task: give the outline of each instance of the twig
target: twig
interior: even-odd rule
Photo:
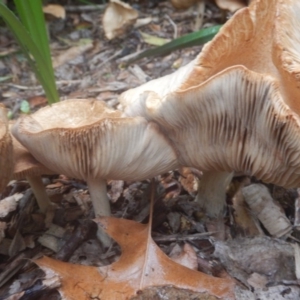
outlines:
[[[122,50],[120,50],[116,52],[111,56],[107,59],[97,66],[97,68],[101,68],[102,67],[109,62],[120,55],[122,55],[120,54],[124,51]]]
[[[189,235],[182,236],[178,234],[163,236],[153,236],[153,240],[157,242],[171,242],[180,241],[184,241],[188,240],[188,241],[205,239],[209,236],[218,232],[204,232],[206,233],[201,233]]]
[[[197,14],[195,23],[194,27],[194,31],[197,31],[202,27],[204,14],[205,8],[205,3],[204,1],[200,1],[197,5]]]
[[[176,39],[178,35],[178,29],[176,24],[175,23],[167,13],[166,16],[166,17],[173,27],[174,28],[174,32],[173,39]]]
[[[40,85],[34,86],[26,86],[10,83],[5,83],[1,85],[7,85],[11,87],[16,88],[20,90],[39,90],[44,88]],[[58,85],[69,84],[77,84],[82,82],[82,80],[59,80],[61,81],[56,81],[57,86]]]
[[[89,12],[97,10],[104,10],[106,6],[106,5],[102,4],[104,5],[75,5],[77,6],[70,5],[64,6],[64,7],[67,12]]]
[[[134,53],[132,53],[126,56],[120,58],[120,60],[119,58],[117,62],[120,63],[127,63],[127,62],[132,60],[139,56],[141,53],[145,51],[146,50],[140,50]]]

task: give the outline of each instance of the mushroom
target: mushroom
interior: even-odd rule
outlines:
[[[299,115],[300,111],[299,93],[300,81],[299,71],[300,64],[299,55],[300,41],[298,31],[300,5],[299,1],[292,0],[284,1],[275,0],[261,1],[251,1],[251,6],[240,10],[224,25],[212,41],[206,44],[198,57],[187,65],[170,75],[149,82],[135,89],[131,89],[121,95],[120,101],[125,108],[125,115],[130,116],[143,115],[143,107],[139,102],[140,94],[145,91],[154,91],[162,98],[169,94],[182,93],[198,86],[221,72],[235,66],[241,65],[263,76],[271,76],[278,84],[281,95],[288,106]],[[209,174],[204,174],[204,182],[211,181],[211,177],[217,179],[213,186],[223,186],[222,179],[223,175],[217,171]],[[220,198],[215,192],[214,205],[207,204],[207,209],[214,207],[222,207],[221,203],[225,198],[225,194]],[[204,200],[213,188],[210,184],[204,187]],[[226,181],[233,175],[229,172],[226,177]],[[213,208],[208,214],[213,215],[215,210]],[[199,190],[203,192],[200,182]],[[201,200],[200,193],[197,199]]]
[[[51,204],[51,202],[47,194],[42,180],[41,175],[50,175],[55,173],[47,168],[35,159],[27,149],[21,144],[12,135],[13,147],[14,162],[13,179],[20,180],[26,178],[31,187],[37,201],[37,203],[42,213],[46,213],[47,210]],[[10,124],[11,129],[12,124]]]
[[[159,130],[157,125],[140,117],[132,118],[121,118],[121,112],[107,107],[103,102],[95,100],[74,99],[76,100],[66,100],[41,109],[33,114],[19,119],[12,129],[13,134],[32,154],[37,160],[58,173],[87,181],[96,216],[111,216],[109,201],[106,190],[106,179],[125,180],[130,181],[150,178],[173,169],[177,166],[177,157],[168,140]]]
[[[3,190],[8,183],[12,176],[13,166],[13,155],[12,157],[13,149],[11,137],[9,133],[8,124],[7,113],[4,105],[0,103],[0,192]]]
[[[279,83],[273,77],[253,72],[242,66],[235,66],[227,69],[199,85],[184,91],[169,94],[162,98],[153,92],[143,92],[139,101],[140,112],[148,121],[157,123],[164,133],[171,141],[178,154],[179,164],[207,171],[230,172],[235,171],[254,176],[266,182],[276,184],[287,188],[299,186],[300,182],[300,164],[299,160],[300,140],[300,118],[285,102],[281,92]]]

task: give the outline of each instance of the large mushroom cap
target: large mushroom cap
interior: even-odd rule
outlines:
[[[0,104],[0,192],[7,184],[11,178],[12,174],[13,166],[13,148],[10,133],[9,135],[8,122],[6,112],[4,105]]]
[[[152,92],[145,92],[141,97],[140,102],[141,112],[150,121],[156,122],[164,131],[178,151],[180,164],[186,166],[193,167],[206,171],[238,171],[253,175],[262,180],[287,187],[300,186],[300,162],[299,158],[300,140],[300,118],[284,103],[278,84],[272,77],[258,74],[240,66],[228,69],[196,87],[183,91],[171,94],[163,98]]]
[[[300,78],[299,74],[300,70],[300,37],[298,29],[300,25],[299,17],[300,11],[300,2],[296,0],[289,0],[285,1],[277,0],[257,0],[251,2],[250,7],[239,10],[224,26],[212,41],[204,46],[202,51],[194,62],[194,68],[187,78],[180,87],[181,90],[195,86],[221,71],[235,65],[242,65],[255,72],[270,75],[277,80],[284,100],[294,111],[300,114]]]
[[[249,69],[258,73],[271,76],[278,81],[279,87],[284,100],[294,111],[300,115],[300,40],[299,29],[300,1],[294,0],[257,0],[251,2],[250,6],[239,10],[220,30],[213,40],[205,45],[197,58],[184,67],[170,75],[154,80],[134,89],[124,92],[120,97],[120,101],[125,108],[130,110],[136,103],[140,94],[144,91],[153,91],[163,97],[169,93],[187,89],[196,86],[232,66],[242,65]]]
[[[32,115],[21,118],[14,126],[12,130],[14,135],[33,155],[39,161],[49,168],[63,174],[80,179],[95,178],[107,178],[127,180],[133,180],[149,178],[172,169],[176,166],[176,156],[174,151],[167,140],[160,132],[157,125],[148,122],[142,118],[121,118],[121,112],[115,111],[109,108],[102,102],[95,100],[67,100],[41,109]]]

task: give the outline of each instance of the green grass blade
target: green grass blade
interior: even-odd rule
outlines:
[[[28,1],[20,0],[14,0],[18,14],[20,18],[22,23],[25,27],[29,33],[36,45],[39,45],[42,54],[47,61],[48,64],[52,66],[51,55],[49,47],[49,43],[47,31],[45,26],[45,22],[44,15],[42,9],[42,4],[41,0],[26,0]]]
[[[48,82],[53,81],[53,85],[55,85],[55,78],[52,63],[48,37],[47,30],[46,30],[44,14],[42,8],[42,0],[30,0],[26,1],[22,0],[14,0],[17,10],[23,24],[28,31],[35,44],[39,46],[40,52],[48,66],[48,70],[52,70],[46,75],[48,78]],[[43,69],[40,70],[43,72]],[[58,94],[57,99],[58,101]]]
[[[190,47],[203,44],[211,40],[218,32],[222,25],[218,25],[207,28],[202,29],[196,32],[191,33],[175,39],[168,43],[162,46],[152,49],[147,50],[141,53],[127,62],[128,64],[145,57],[162,56],[167,54],[173,51],[188,47]]]
[[[30,65],[34,71],[38,79],[42,85],[44,89],[49,103],[53,103],[59,101],[58,93],[56,88],[52,64],[47,63],[38,46],[36,45],[31,37],[19,20],[16,17],[4,4],[0,2],[0,15],[3,19],[14,35],[20,46],[22,50],[26,56]]]

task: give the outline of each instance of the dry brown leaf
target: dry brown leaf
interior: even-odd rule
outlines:
[[[23,197],[23,194],[17,193],[13,195],[5,198],[1,200],[0,205],[0,218],[2,218],[6,217],[9,213],[13,211],[17,208],[17,204],[19,200]]]
[[[46,257],[35,261],[42,269],[47,270],[51,269],[61,277],[62,283],[60,291],[65,299],[76,300],[97,298],[106,299],[128,299],[142,289],[153,286],[161,286],[170,285],[199,292],[208,294],[226,299],[234,299],[233,288],[234,286],[232,281],[228,279],[217,278],[189,269],[174,262],[162,252],[149,235],[149,226],[132,221],[123,219],[109,218],[102,218],[99,222],[105,229],[120,245],[122,249],[122,255],[118,261],[108,266],[98,268],[89,266],[77,265],[66,263]]]
[[[190,244],[186,243],[185,243],[183,247],[183,249],[177,244],[180,250],[180,252],[178,253],[170,253],[170,257],[171,257],[173,261],[190,269],[194,270],[198,270],[198,260],[197,255],[194,249]]]
[[[257,216],[257,217],[267,230],[272,236],[281,237],[288,235],[292,231],[292,226],[289,220],[286,216],[284,211],[278,202],[273,199],[268,190],[264,185],[260,184],[253,184],[241,189],[245,200],[249,206],[253,215]]]
[[[177,9],[186,9],[190,7],[199,1],[200,0],[184,0],[186,1],[178,0],[171,0],[172,5]]]
[[[259,229],[254,221],[250,210],[245,201],[241,190],[239,190],[232,199],[232,206],[234,209],[234,219],[236,224],[241,231],[247,236],[255,236],[260,234],[260,233]]]
[[[75,46],[72,47],[67,50],[65,50],[59,55],[53,58],[53,67],[56,68],[75,58],[89,50],[93,47],[93,43],[92,40],[87,39],[83,41],[82,44]]]
[[[198,182],[197,178],[193,172],[191,168],[183,167],[180,168],[180,174],[183,175],[179,177],[179,181],[185,190],[191,195],[195,195],[196,191],[197,193],[198,186]]]
[[[60,5],[56,4],[50,4],[43,7],[43,12],[47,14],[49,14],[57,18],[65,19],[66,15],[66,13],[64,7]]]
[[[104,13],[103,20],[102,20],[104,32],[106,37],[110,40],[125,33],[130,26],[134,25],[138,17],[138,12],[134,9],[128,4],[118,0],[111,0],[106,9]]]

